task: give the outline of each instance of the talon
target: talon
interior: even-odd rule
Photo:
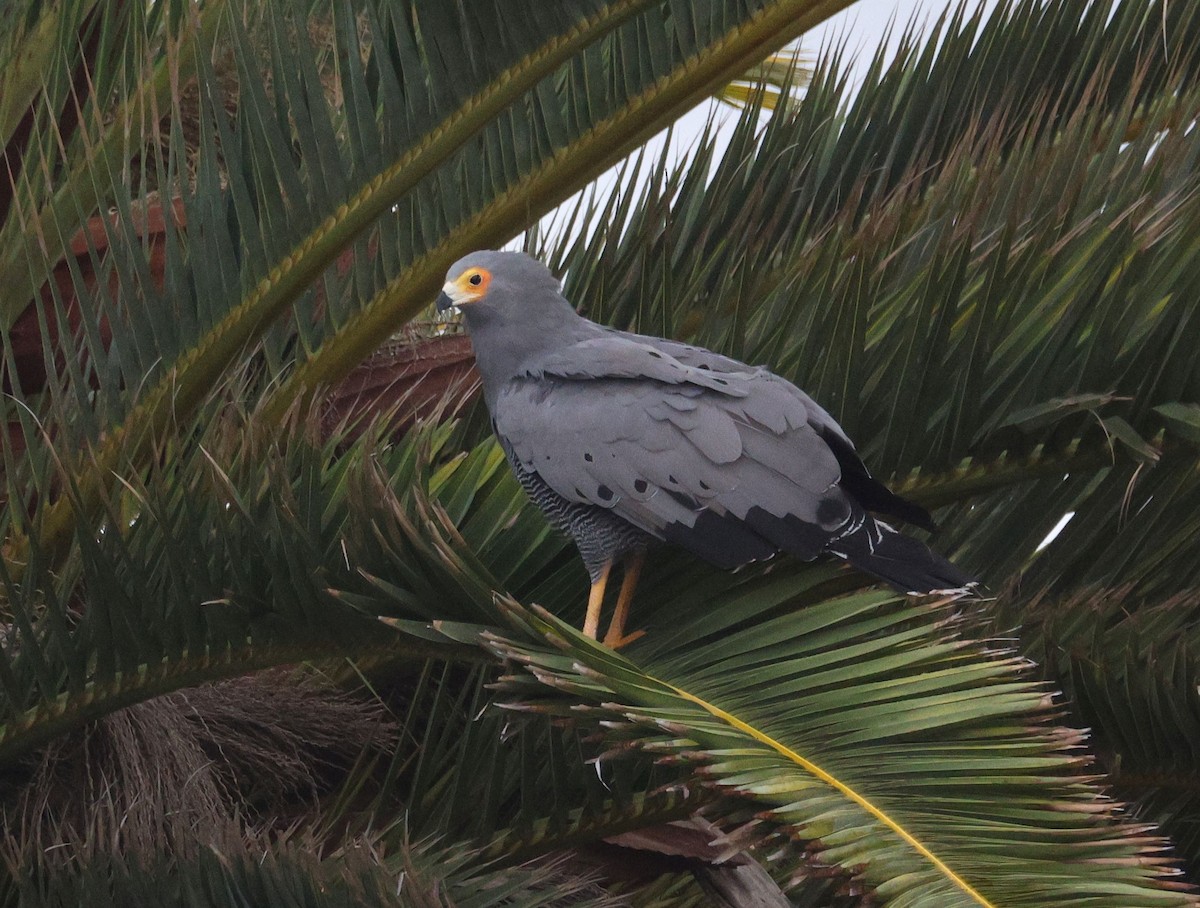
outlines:
[[[604,565],[600,574],[591,587],[583,631],[584,635],[594,639],[598,638],[599,619],[611,563],[609,562]]]
[[[616,608],[603,642],[612,648],[617,649],[641,637],[645,632],[640,630],[632,634],[626,635],[624,629],[635,589],[639,579],[644,559],[644,552],[637,552],[626,563]]]

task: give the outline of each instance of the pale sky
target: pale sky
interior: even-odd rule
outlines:
[[[922,24],[935,19],[956,0],[860,0],[802,36],[799,43],[805,54],[815,60],[824,46],[846,40],[848,60],[853,60],[851,85],[857,84],[880,43],[889,34],[889,48],[894,50],[900,36],[914,17]],[[676,122],[674,146],[681,150],[687,147],[702,128],[710,115],[729,120],[733,112],[726,106],[712,102],[701,106]],[[981,9],[987,14],[997,5],[998,0],[969,0],[965,5],[968,12]],[[663,138],[658,137],[654,147],[661,149]]]
[[[858,83],[874,52],[891,26],[889,46],[894,49],[900,35],[914,15],[920,23],[933,19],[957,0],[859,0],[851,6],[802,36],[800,43],[804,53],[815,60],[823,46],[846,38],[847,58],[855,60],[850,71],[861,75],[852,76],[851,85]],[[710,117],[730,130],[739,113],[732,108],[715,100],[701,105],[675,122],[671,139],[672,157],[677,160],[689,151]],[[667,141],[665,131],[647,142],[648,161],[654,161]],[[603,193],[616,183],[618,176],[615,168],[597,179],[597,183]],[[982,8],[986,12],[994,8],[999,0],[967,0],[966,7],[969,11]],[[722,149],[721,133],[725,131],[718,128],[717,151]],[[547,226],[556,216],[552,212],[542,223]],[[567,201],[561,209],[571,210],[574,199]],[[518,249],[521,242],[518,237],[511,245]]]
[[[920,21],[935,18],[951,5],[952,0],[860,0],[805,35],[802,40],[802,46],[814,54],[823,43],[846,32],[850,34],[849,49],[861,51],[858,56],[865,65],[887,30],[889,23],[895,22],[894,33],[903,31],[908,22],[915,17]],[[998,0],[974,0],[965,4],[968,11],[979,9],[989,12],[996,6]],[[893,36],[892,47],[896,43]]]

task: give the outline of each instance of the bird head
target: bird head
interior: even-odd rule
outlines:
[[[465,256],[450,268],[437,303],[439,312],[455,307],[461,312],[472,343],[485,394],[489,399],[509,379],[520,374],[527,364],[538,357],[602,330],[578,315],[559,290],[559,282],[543,263],[523,253],[499,251],[478,251]]]
[[[437,302],[437,310],[441,312],[457,307],[471,325],[497,319],[507,321],[520,320],[528,323],[538,311],[547,307],[561,308],[565,303],[559,292],[559,282],[543,263],[523,253],[485,250],[469,254],[450,267]]]

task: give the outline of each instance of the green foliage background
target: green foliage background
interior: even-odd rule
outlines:
[[[725,149],[708,133],[685,163],[628,154],[683,112],[843,5],[829,0],[473,0],[469,3],[124,2],[25,0],[0,17],[0,138],[10,179],[0,194],[0,294],[5,382],[0,757],[8,903],[83,904],[720,905],[730,868],[713,864],[722,847],[760,864],[771,897],[796,905],[1185,905],[1196,860],[1197,608],[1200,387],[1198,352],[1200,13],[1191,3],[1004,2],[989,20],[955,10],[850,91],[840,50],[828,49],[805,89],[744,110]],[[450,261],[522,235],[592,319],[705,344],[795,379],[838,417],[879,477],[938,512],[937,547],[985,579],[995,598],[983,603],[902,601],[829,564],[774,563],[726,575],[669,552],[653,560],[634,615],[648,635],[618,656],[578,636],[586,580],[573,552],[526,502],[476,411],[399,431],[390,411],[365,426],[321,419],[328,390],[428,303]],[[703,859],[652,854],[650,871],[619,881],[604,853],[623,832],[668,837],[699,811],[725,840]],[[597,174],[624,158],[625,176],[611,193],[587,188]],[[582,189],[556,228],[537,227],[541,216]],[[1066,513],[1075,515],[1052,544],[1038,545]],[[138,226],[161,205],[161,233]]]

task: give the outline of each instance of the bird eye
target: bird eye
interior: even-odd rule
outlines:
[[[475,286],[479,286],[482,282],[482,275],[479,273],[473,273],[468,279],[469,283]]]

